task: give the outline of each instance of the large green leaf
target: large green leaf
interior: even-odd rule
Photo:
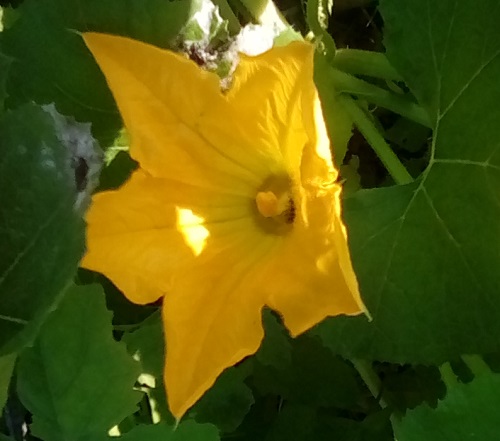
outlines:
[[[59,140],[50,115],[37,106],[27,105],[14,112],[7,112],[0,122],[0,192],[2,199],[0,206],[0,241],[2,250],[0,254],[0,354],[14,351],[30,340],[57,301],[65,287],[72,279],[84,250],[84,224],[79,211],[75,207],[77,192],[75,180],[75,170],[71,168],[72,154]]]
[[[0,43],[4,52],[16,60],[10,72],[8,89],[10,106],[32,100],[40,104],[55,102],[60,113],[74,116],[77,120],[92,122],[95,136],[106,146],[112,141],[120,124],[120,118],[111,94],[98,67],[77,31],[96,31],[127,36],[163,47],[168,46],[191,14],[200,1],[132,0],[25,0],[18,9],[20,16],[14,25],[0,34]]]
[[[328,321],[317,329],[325,342],[345,355],[399,361],[441,362],[463,353],[476,353],[498,350],[500,346],[500,127],[500,40],[497,35],[500,10],[497,0],[444,0],[438,1],[382,0],[380,9],[385,19],[387,55],[431,117],[433,124],[433,138],[430,164],[419,180],[409,185],[360,192],[345,202],[345,214],[349,229],[353,260],[359,279],[363,296],[374,319],[370,324],[364,317]]]
[[[101,439],[109,429],[134,412],[142,394],[132,389],[139,374],[139,366],[127,352],[123,343],[116,342],[113,338],[110,313],[106,309],[104,293],[98,285],[70,287],[58,309],[51,314],[40,333],[33,347],[25,350],[19,358],[17,386],[20,400],[33,415],[32,431],[34,435],[45,440],[56,441]]]
[[[395,430],[398,441],[419,441],[423,440],[432,441],[470,441],[468,440],[498,441],[498,410],[500,406],[500,375],[494,374],[480,375],[472,382],[466,385],[460,384],[449,390],[445,399],[439,403],[436,409],[432,409],[427,405],[423,405],[409,412],[401,421],[395,420]]]

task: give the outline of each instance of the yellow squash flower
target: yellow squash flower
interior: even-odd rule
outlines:
[[[105,274],[133,303],[146,304],[163,297],[163,318],[166,343],[165,381],[170,409],[179,419],[213,383],[223,370],[257,351],[263,337],[261,310],[266,305],[279,313],[293,337],[305,331],[328,316],[364,312],[348,249],[345,228],[341,219],[340,193],[319,101],[313,81],[313,46],[299,41],[254,57],[242,56],[229,91],[221,91],[219,78],[178,54],[123,37],[86,33],[84,39],[109,83],[131,139],[130,153],[140,166],[120,189],[96,194],[87,216],[87,252],[81,266]]]

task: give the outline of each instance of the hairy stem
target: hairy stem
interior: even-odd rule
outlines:
[[[478,355],[462,355],[461,357],[463,361],[468,367],[474,375],[476,377],[479,375],[486,373],[492,373],[489,367],[482,357]]]
[[[363,109],[360,108],[353,98],[344,94],[340,94],[338,99],[353,120],[358,129],[371,146],[394,180],[398,184],[408,184],[414,180],[402,164]]]
[[[327,31],[328,19],[328,13],[325,0],[308,0],[306,7],[306,17],[309,28],[318,40],[323,44],[325,53],[329,61],[333,61],[337,50],[335,42],[331,36]]]
[[[333,60],[333,66],[336,68],[352,75],[363,75],[390,81],[404,81],[399,73],[392,67],[387,58],[383,53],[354,49],[338,49]]]
[[[449,390],[449,389],[454,387],[458,384],[458,380],[449,362],[445,363],[439,367],[440,374],[442,379],[445,384],[447,389]]]
[[[218,7],[220,14],[223,19],[227,20],[228,24],[228,29],[231,34],[236,34],[240,31],[241,27],[238,19],[234,13],[232,9],[226,0],[213,0],[214,5]]]
[[[362,98],[371,103],[392,111],[397,114],[401,115],[426,127],[431,127],[431,123],[427,112],[417,104],[403,96],[391,92],[374,85],[332,67],[329,73],[335,86],[337,92],[344,92]]]
[[[357,359],[350,359],[351,362],[370,391],[370,392],[375,399],[379,400],[379,403],[382,408],[386,408],[387,404],[381,395],[381,383],[380,379],[374,371],[371,362],[365,360]]]

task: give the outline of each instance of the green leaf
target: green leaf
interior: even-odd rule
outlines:
[[[347,363],[324,346],[318,338],[305,335],[292,340],[291,360],[287,366],[283,365],[278,368],[270,365],[266,366],[256,363],[252,380],[257,390],[264,395],[270,394],[279,396],[289,402],[298,403],[314,408],[334,406],[340,408],[349,409],[355,406],[360,397],[360,389],[357,383],[355,370]]]
[[[244,382],[245,373],[234,367],[228,369],[221,374],[214,385],[208,390],[194,407],[190,413],[199,423],[209,422],[216,425],[223,432],[233,432],[241,423],[254,402],[252,391]]]
[[[154,313],[143,322],[140,327],[132,332],[126,333],[123,338],[128,350],[141,364],[141,376],[139,380],[147,388],[150,405],[154,421],[160,420],[169,423],[174,423],[175,419],[169,411],[163,377],[165,354],[165,342],[163,332],[163,325],[160,311]]]
[[[423,405],[407,413],[406,417],[401,421],[396,420],[394,427],[398,441],[419,441],[423,440],[434,441],[466,441],[471,440],[494,441],[498,440],[498,409],[500,405],[500,375],[493,374],[479,376],[469,384],[459,384],[449,390],[445,399],[440,401],[436,409]]]
[[[263,312],[263,323],[265,331],[265,337],[255,357],[261,364],[278,368],[288,368],[291,362],[291,348],[292,348],[289,335],[283,326],[269,309],[265,309]]]
[[[8,72],[10,67],[11,62],[10,58],[1,53],[0,54],[0,116],[3,112],[4,104],[7,94],[5,89],[8,76]]]
[[[155,425],[148,425],[138,426],[118,439],[125,441],[213,441],[218,441],[220,440],[216,426],[209,424],[199,424],[193,421],[189,420],[180,423],[177,428],[161,424]]]
[[[386,441],[393,440],[390,426],[388,413],[374,414],[366,418],[361,422],[350,419],[334,416],[331,411],[327,412],[320,412],[308,406],[285,403],[272,427],[264,440],[269,441],[312,441]]]
[[[124,344],[115,341],[112,334],[111,315],[106,309],[103,290],[97,285],[71,287],[58,309],[51,314],[40,333],[33,347],[24,351],[19,359],[17,388],[21,401],[33,415],[32,433],[45,440],[57,441],[99,439],[113,426],[135,411],[137,402],[141,399],[141,394],[132,389],[139,374],[138,364],[127,354]]]
[[[11,27],[0,34],[0,42],[3,52],[16,60],[10,72],[8,88],[10,106],[31,100],[43,104],[54,102],[61,113],[74,116],[77,120],[92,122],[94,134],[103,146],[111,143],[121,125],[121,121],[105,79],[77,31],[95,31],[126,36],[162,47],[167,47],[196,8],[198,1],[131,0],[27,0],[18,7],[20,17]]]
[[[71,153],[58,139],[51,116],[37,106],[27,105],[14,112],[7,112],[0,122],[0,149],[2,153],[0,161],[0,194],[4,195],[0,209],[0,241],[2,248],[0,255],[0,354],[15,351],[30,341],[73,277],[84,249],[84,224],[80,213],[75,207],[77,192],[75,180],[75,171],[71,166],[73,158]]]
[[[437,367],[417,365],[418,366],[405,366],[384,364],[376,370],[378,374],[382,379],[382,383],[381,387],[391,406],[399,410],[403,413],[406,409],[413,408],[425,402],[432,406],[436,407],[438,399],[442,398],[446,393],[446,388],[444,383],[442,382],[440,373]]]
[[[128,350],[133,356],[141,362],[142,372],[153,376],[160,381],[162,381],[164,363],[165,343],[164,344],[163,328],[160,311],[158,311],[146,319],[139,328],[126,334],[123,339],[127,346]]]
[[[0,358],[0,414],[7,400],[8,394],[8,390],[14,368],[15,362],[17,358],[17,354],[9,354]]]
[[[500,270],[500,198],[498,192],[500,185],[500,105],[500,41],[497,37],[500,12],[496,1],[450,0],[416,2],[412,0],[385,0],[380,3],[385,20],[387,55],[431,117],[434,126],[430,165],[416,182],[403,186],[363,191],[345,201],[345,216],[348,226],[353,263],[358,276],[363,297],[374,319],[370,324],[364,317],[331,319],[316,330],[331,348],[349,357],[373,358],[397,362],[440,363],[464,353],[495,352],[500,346]]]
[[[317,421],[316,410],[310,407],[292,404],[284,406],[268,434],[265,441],[281,441],[298,440],[296,441],[316,440],[314,433],[317,427]]]

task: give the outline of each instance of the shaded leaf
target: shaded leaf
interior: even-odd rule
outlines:
[[[258,391],[262,394],[271,394],[279,396],[285,400],[314,408],[329,407],[333,406],[346,409],[354,407],[359,399],[361,392],[356,379],[356,370],[321,344],[317,337],[301,336],[292,341],[291,359],[289,365],[280,367],[255,365],[253,381]]]
[[[10,354],[0,358],[0,414],[7,400],[8,394],[8,390],[14,368],[14,365],[18,354]]]
[[[433,123],[433,140],[429,166],[420,178],[410,185],[363,191],[345,201],[345,217],[349,228],[352,256],[363,296],[374,319],[370,324],[363,318],[335,319],[320,325],[317,331],[329,346],[345,355],[399,362],[439,363],[463,353],[493,352],[500,347],[500,271],[500,198],[498,192],[500,185],[500,127],[496,122],[500,117],[500,41],[497,37],[500,9],[494,0],[484,2],[445,0],[439,2],[403,0],[386,0],[381,2],[381,10],[385,18],[387,55],[429,114]]]
[[[425,401],[432,406],[436,406],[438,399],[444,397],[446,390],[444,383],[442,382],[440,373],[438,367],[417,365],[418,366],[401,366],[384,364],[377,369],[378,375],[383,377],[382,382],[382,389],[389,398],[390,405],[395,407],[399,410],[404,411],[409,408],[413,408]]]
[[[160,425],[138,426],[118,439],[125,441],[189,441],[218,441],[220,440],[216,426],[209,424],[199,424],[191,420],[180,423],[176,429],[170,426],[159,424]]]
[[[61,113],[74,116],[77,120],[91,122],[94,134],[104,146],[110,144],[122,123],[111,94],[101,73],[78,33],[73,31],[96,31],[127,36],[166,48],[182,27],[185,21],[196,9],[197,1],[131,0],[35,0],[22,2],[18,9],[20,16],[14,24],[0,35],[0,44],[4,52],[16,60],[10,72],[8,88],[10,106],[33,100],[41,104],[54,102]]]
[[[305,406],[293,405],[287,405],[282,410],[265,439],[267,441],[286,441],[290,440],[303,441],[315,439],[314,434],[317,422],[316,419],[316,410],[313,408]]]
[[[233,432],[241,423],[254,402],[253,394],[249,387],[244,383],[245,373],[237,368],[229,368],[221,374],[214,384],[203,396],[200,400],[193,408],[190,414],[200,423],[207,422],[214,424],[223,432]]]
[[[111,315],[106,309],[102,289],[96,285],[71,287],[57,310],[52,313],[40,333],[33,347],[24,351],[19,360],[17,386],[20,399],[33,416],[32,433],[40,438],[53,441],[97,439],[105,435],[110,428],[135,411],[142,394],[132,390],[139,371],[138,364],[127,354],[124,344],[116,342],[112,336]]]
[[[436,409],[423,405],[411,411],[400,421],[396,421],[395,428],[396,436],[399,441],[420,441],[424,439],[430,441],[466,441],[471,440],[494,441],[498,440],[498,409],[500,405],[500,376],[495,374],[479,376],[469,384],[459,384],[448,391],[447,395],[444,400],[440,401]]]
[[[140,361],[143,373],[150,374],[160,381],[162,381],[164,360],[165,346],[163,331],[163,325],[161,319],[161,315],[158,310],[144,321],[139,328],[127,334],[123,337],[123,341],[125,342],[130,353]]]
[[[8,76],[8,71],[10,67],[11,61],[8,57],[1,53],[0,54],[0,115],[3,113],[4,101],[7,96],[5,88],[6,87],[6,83]]]
[[[289,367],[291,360],[291,343],[288,333],[276,317],[268,308],[263,311],[263,323],[265,332],[265,336],[258,351],[255,356],[258,361],[264,365],[273,366],[277,368],[284,368]]]
[[[335,416],[330,412],[319,412],[308,406],[294,404],[290,405],[285,405],[265,439],[265,441],[332,441],[394,441],[387,411],[372,415],[361,422],[346,418]]]
[[[0,353],[12,352],[30,340],[60,297],[66,285],[71,281],[84,250],[84,224],[80,214],[74,207],[77,196],[74,170],[71,166],[72,157],[67,148],[58,140],[51,116],[35,105],[27,105],[14,112],[7,112],[0,122],[0,194],[5,195],[0,206],[0,241],[2,248],[0,255]]]
[[[163,330],[163,325],[161,319],[161,315],[158,311],[150,315],[139,328],[124,335],[123,340],[126,343],[128,351],[141,363],[141,376],[138,381],[144,384],[148,393],[148,397],[154,420],[158,416],[159,420],[172,424],[176,421],[168,409],[166,393],[163,377],[165,354],[165,344]]]

